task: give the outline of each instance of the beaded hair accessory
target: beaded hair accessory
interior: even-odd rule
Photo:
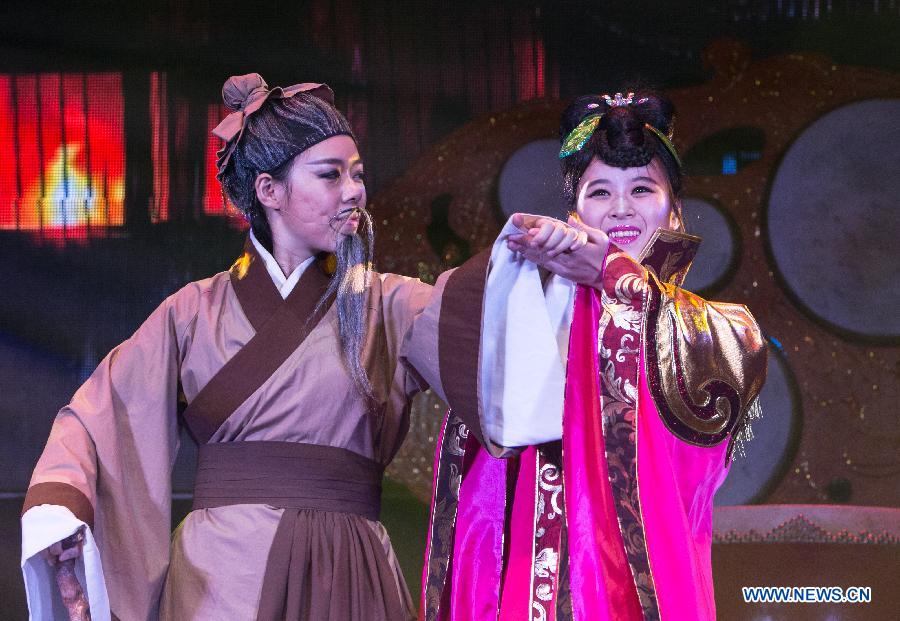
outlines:
[[[612,98],[607,94],[601,95],[609,107],[618,107],[632,104],[634,95],[634,93],[630,92],[625,96],[623,97],[622,93],[618,92]]]
[[[599,125],[604,113],[594,113],[587,116],[566,136],[559,153],[559,159],[563,159],[581,150],[587,143]],[[653,133],[663,144],[680,166],[682,162],[670,138],[649,123],[645,123],[645,127]],[[606,94],[601,96],[610,108],[632,105],[634,93],[630,92],[625,96],[618,92],[612,97]],[[588,108],[596,108],[599,104],[593,103],[588,105]],[[642,98],[635,103],[640,104],[646,101],[646,98]]]

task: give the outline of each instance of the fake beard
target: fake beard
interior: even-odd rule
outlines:
[[[371,276],[374,247],[374,235],[371,215],[363,208],[357,208],[360,218],[360,223],[354,235],[340,235],[335,249],[336,269],[327,291],[319,302],[320,307],[334,294],[338,318],[340,343],[344,362],[360,394],[370,402],[370,406],[375,407],[375,397],[371,384],[362,363],[361,356],[365,338],[366,316],[366,292]]]

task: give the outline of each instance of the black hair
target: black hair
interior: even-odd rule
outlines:
[[[564,141],[571,131],[587,117],[594,114],[603,114],[599,124],[585,145],[578,151],[569,155],[561,160],[564,194],[569,204],[573,209],[577,196],[577,188],[583,174],[592,160],[596,157],[611,166],[622,168],[645,166],[655,158],[659,161],[666,173],[674,199],[680,198],[683,187],[683,173],[682,168],[675,156],[658,136],[646,126],[650,125],[668,138],[672,134],[675,111],[673,103],[661,94],[651,91],[634,92],[631,104],[610,106],[602,95],[585,95],[574,100],[562,113],[560,127],[560,142]]]

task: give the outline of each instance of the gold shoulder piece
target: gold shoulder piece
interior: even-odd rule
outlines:
[[[646,327],[645,358],[650,390],[658,410],[667,427],[680,439],[699,446],[713,446],[732,435],[727,455],[730,460],[733,449],[733,435],[743,429],[742,419],[747,416],[766,379],[767,349],[758,326],[747,308],[743,305],[709,302],[672,284],[661,282],[652,272],[649,279],[649,304]]]

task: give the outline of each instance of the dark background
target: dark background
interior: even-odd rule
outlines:
[[[3,494],[2,538],[8,556],[0,572],[0,618],[21,618],[23,595],[14,559],[18,559],[18,506],[55,414],[108,351],[128,336],[164,297],[188,282],[227,268],[244,238],[239,220],[208,211],[209,123],[222,84],[229,75],[257,71],[273,86],[305,81],[328,82],[357,133],[366,164],[369,195],[375,197],[403,176],[419,157],[469,123],[539,98],[555,102],[588,92],[612,92],[642,85],[668,90],[700,87],[715,75],[703,52],[723,36],[745,42],[754,61],[801,52],[821,55],[836,64],[896,74],[900,68],[900,2],[758,0],[705,2],[535,2],[331,1],[250,3],[245,1],[29,2],[14,0],[0,6],[0,75],[121,73],[124,104],[125,224],[72,240],[58,230],[0,230],[0,261],[3,285],[0,308],[0,490]],[[416,592],[420,548],[408,543],[422,541],[424,506],[404,485],[387,487],[386,519]],[[149,105],[152,74],[165,81],[164,110],[168,136],[166,165],[154,167],[153,115]],[[783,492],[778,502],[852,502],[853,475],[828,477],[815,493]],[[392,230],[381,230],[378,262],[410,264],[395,257],[411,246],[392,243]],[[445,231],[419,240],[424,255],[440,254],[441,240],[455,234],[448,223]],[[378,221],[393,222],[403,209],[397,202],[376,200]],[[190,491],[189,454],[176,475],[176,489]],[[779,476],[802,476],[795,446]],[[897,488],[896,457],[882,475],[884,489]],[[16,166],[16,153],[3,152],[0,166]],[[895,346],[896,338],[873,343],[880,353]],[[896,506],[896,490],[882,504]],[[164,202],[168,216],[157,217]]]

